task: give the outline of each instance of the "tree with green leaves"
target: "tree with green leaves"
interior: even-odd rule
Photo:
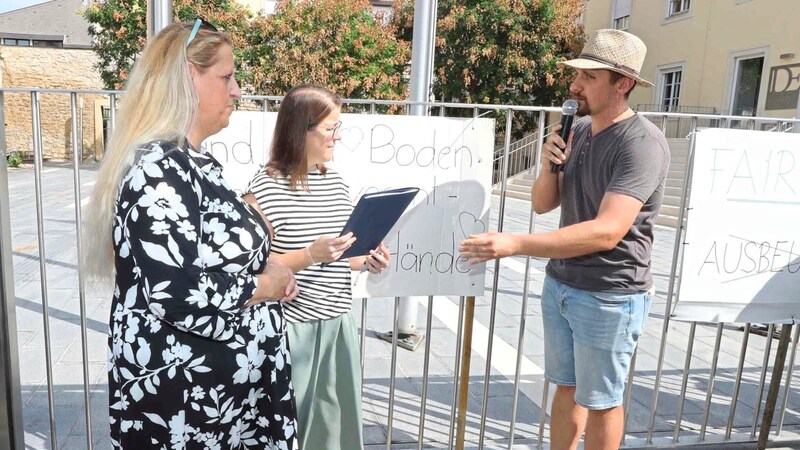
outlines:
[[[258,17],[253,21],[244,56],[250,66],[259,69],[252,72],[249,81],[255,91],[261,94],[281,95],[298,83],[311,83],[327,87],[342,96],[350,98],[405,99],[407,88],[402,76],[404,68],[410,60],[409,44],[397,39],[394,28],[380,15],[376,16],[369,0],[281,0],[273,15]]]
[[[559,103],[567,96],[569,81],[563,70],[557,67],[557,62],[577,55],[583,43],[583,27],[578,21],[583,9],[582,0],[439,0],[434,61],[434,75],[433,92],[437,100],[448,102],[549,106]],[[414,8],[414,0],[395,0],[393,20],[402,39],[411,40]],[[532,130],[533,117],[519,117],[515,124],[515,136]]]
[[[100,2],[93,3],[83,11],[84,16],[90,24],[89,33],[94,41],[94,50],[98,57],[97,67],[106,89],[122,89],[133,64],[146,43],[146,14],[147,0],[105,0]],[[244,42],[244,36],[251,13],[243,6],[234,0],[206,0],[201,2],[189,0],[174,0],[173,6],[174,21],[194,21],[197,17],[202,17],[220,29],[225,31],[233,42],[235,53],[240,52]]]
[[[308,83],[322,85],[347,98],[404,99],[407,88],[402,73],[410,58],[409,43],[397,39],[395,29],[383,17],[375,15],[369,0],[281,0],[273,15],[253,17],[249,11],[234,0],[173,0],[174,21],[191,21],[200,16],[227,34],[233,42],[238,78],[245,93],[267,95],[282,95],[295,84]],[[89,32],[94,37],[99,70],[106,89],[121,89],[134,62],[146,42],[146,0],[106,0],[92,4],[83,13],[91,25]]]

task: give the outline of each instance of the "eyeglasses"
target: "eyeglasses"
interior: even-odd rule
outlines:
[[[191,42],[193,41],[197,34],[202,25],[206,29],[208,29],[215,32],[219,30],[212,24],[207,21],[203,18],[197,18],[192,29],[188,38],[186,46],[188,47]]]
[[[313,125],[309,128],[320,128],[326,135],[333,136],[341,129],[342,124],[341,120],[334,125],[335,126],[329,127],[324,127],[321,125]]]

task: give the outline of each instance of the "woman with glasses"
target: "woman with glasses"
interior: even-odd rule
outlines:
[[[356,324],[351,309],[351,270],[379,273],[389,266],[389,250],[382,244],[368,255],[342,260],[341,255],[356,241],[351,233],[338,236],[353,209],[347,185],[339,174],[324,165],[332,159],[335,142],[339,140],[341,101],[336,95],[324,88],[308,85],[300,85],[290,90],[281,102],[272,142],[269,161],[250,183],[245,199],[263,212],[274,233],[271,257],[295,271],[301,294],[285,308],[292,361],[292,377],[297,401],[299,436],[302,450],[356,450],[363,449],[361,403],[361,376],[359,347]]]
[[[93,280],[115,282],[111,309],[109,347],[109,400],[112,447],[124,449],[168,448],[196,449],[249,448],[284,450],[296,448],[296,421],[282,302],[291,301],[298,293],[292,270],[273,263],[269,257],[269,231],[259,214],[240,199],[221,177],[222,166],[200,147],[204,140],[227,126],[235,101],[242,95],[235,79],[231,41],[223,34],[203,25],[200,20],[193,24],[176,23],[164,28],[146,47],[130,75],[117,120],[95,183],[84,232],[86,248],[85,266]]]

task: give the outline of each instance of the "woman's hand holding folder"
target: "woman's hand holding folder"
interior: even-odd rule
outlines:
[[[333,262],[338,260],[346,250],[352,246],[356,239],[351,232],[341,236],[325,235],[316,239],[307,249],[308,254],[311,260],[311,264],[322,263],[324,264]]]
[[[382,273],[389,265],[390,261],[390,254],[388,249],[382,241],[377,250],[371,250],[369,255],[364,260],[361,272],[368,271],[371,273],[378,274]]]
[[[351,270],[358,270],[355,280],[357,284],[365,272],[368,272],[374,274],[381,274],[389,266],[391,258],[389,250],[382,241],[377,248],[378,249],[370,250],[369,254],[362,260],[358,257],[351,257],[350,260]]]

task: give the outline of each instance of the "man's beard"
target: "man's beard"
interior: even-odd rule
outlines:
[[[577,117],[583,117],[591,114],[587,100],[585,98],[577,99],[573,97],[573,99],[577,101],[579,106],[577,111],[576,114]]]

